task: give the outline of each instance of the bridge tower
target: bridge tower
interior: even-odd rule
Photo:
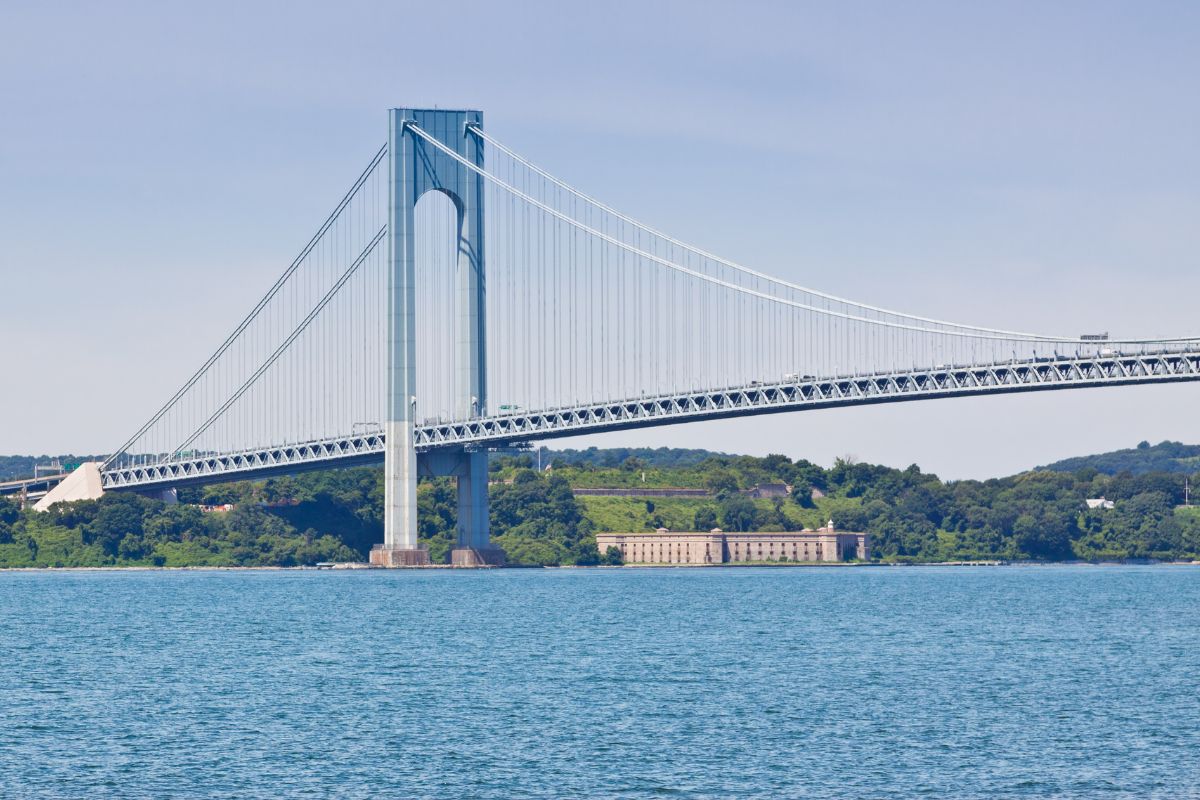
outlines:
[[[486,415],[486,349],[485,344],[484,179],[428,143],[411,129],[413,124],[468,161],[483,167],[485,143],[470,129],[483,123],[481,111],[412,109],[389,110],[389,162],[387,364],[384,543],[371,552],[371,563],[388,566],[428,564],[428,552],[417,547],[417,475],[455,476],[458,482],[458,543],[452,554],[453,564],[469,566],[503,562],[503,552],[490,546],[488,519],[487,451],[461,448],[418,454],[413,439],[420,399],[416,365],[417,308],[414,219],[417,202],[428,191],[442,192],[452,201],[457,213],[456,313],[455,332],[459,371],[455,381],[458,416]]]

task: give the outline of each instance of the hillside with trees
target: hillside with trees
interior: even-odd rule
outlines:
[[[841,459],[829,468],[779,455],[761,457],[718,455],[671,457],[670,467],[639,451],[620,450],[610,456],[599,450],[576,460],[554,453],[540,473],[531,454],[494,457],[490,465],[492,535],[514,564],[598,564],[595,531],[626,530],[797,530],[833,520],[838,528],[872,533],[874,556],[888,563],[916,563],[955,560],[1190,560],[1200,558],[1200,509],[1183,507],[1185,477],[1195,485],[1200,476],[1171,471],[1107,474],[1089,465],[1072,472],[1044,469],[986,481],[944,481],[914,465],[902,470]],[[156,566],[295,566],[327,561],[365,560],[371,545],[382,540],[382,470],[366,467],[183,490],[177,506],[121,492],[97,500],[61,504],[45,514],[20,510],[13,500],[0,498],[0,567],[137,565]],[[454,541],[455,489],[450,479],[423,480],[418,491],[420,538],[435,562],[446,563]],[[753,497],[750,489],[769,484],[792,487],[783,497]],[[624,489],[623,496],[575,496],[574,488]],[[690,488],[690,496],[637,496],[639,490]],[[1114,508],[1088,508],[1085,499],[1105,497]]]
[[[43,455],[39,456],[25,455],[0,455],[0,482],[5,481],[33,477],[35,465],[45,466],[55,463],[66,465],[78,464],[87,461],[95,460],[102,457],[87,455],[59,455],[55,456]]]
[[[633,457],[646,466],[653,468],[673,468],[695,466],[712,457],[722,457],[728,454],[701,449],[681,448],[602,448],[591,447],[583,450],[541,448],[543,462],[547,464],[555,462],[563,465],[605,467],[616,467]]]
[[[1071,458],[1056,462],[1040,469],[1059,472],[1075,472],[1085,469],[1092,469],[1111,476],[1126,473],[1140,475],[1163,472],[1185,474],[1192,474],[1200,471],[1200,445],[1186,445],[1178,442],[1164,441],[1154,446],[1145,440],[1135,447],[1096,455]]]

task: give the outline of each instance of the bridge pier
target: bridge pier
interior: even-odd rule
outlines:
[[[504,551],[491,546],[490,540],[487,456],[487,452],[465,452],[461,459],[461,468],[457,475],[457,546],[452,552],[452,564],[456,566],[471,566],[502,565],[505,561]]]
[[[456,547],[452,550],[451,563],[456,566],[497,566],[505,563],[505,555],[502,549],[493,547],[490,542],[488,490],[487,451],[470,451],[461,447],[420,454],[418,460],[421,475],[428,477],[455,477],[457,484],[457,516]]]
[[[430,564],[428,550],[418,547],[417,508],[417,456],[413,440],[413,426],[411,420],[395,420],[387,422],[386,431],[384,527],[384,543],[371,549],[369,560],[372,565],[389,567],[402,566],[424,566]]]

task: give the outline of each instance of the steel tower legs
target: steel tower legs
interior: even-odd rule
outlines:
[[[463,175],[462,191],[457,200],[459,212],[459,234],[456,284],[458,289],[456,330],[459,371],[456,381],[459,419],[486,415],[486,277],[484,261],[483,177],[469,172]],[[503,563],[504,553],[490,546],[489,525],[487,451],[468,450],[463,452],[455,473],[457,480],[457,545],[452,554],[452,563],[463,566]],[[483,163],[483,141],[464,129],[466,157],[479,165]]]
[[[409,128],[414,125],[473,163],[483,165],[483,142],[468,127],[482,124],[482,113],[472,111],[394,109],[389,112],[388,323],[387,369],[388,379],[385,462],[384,544],[371,552],[371,563],[386,566],[429,564],[428,553],[417,545],[417,474],[456,476],[458,483],[458,543],[451,557],[454,564],[468,566],[503,562],[503,552],[490,547],[488,523],[487,453],[463,450],[418,456],[413,439],[420,399],[416,379],[416,315],[414,218],[416,203],[427,191],[441,191],[452,199],[458,212],[457,315],[455,334],[460,366],[455,382],[459,418],[486,415],[485,279],[482,178],[431,146]]]

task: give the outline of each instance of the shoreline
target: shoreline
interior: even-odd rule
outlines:
[[[57,573],[101,572],[248,572],[255,571],[286,572],[292,571],[309,572],[412,571],[451,571],[556,569],[583,570],[754,568],[780,569],[785,568],[852,568],[875,567],[901,568],[956,567],[1002,567],[1033,568],[1070,566],[1095,568],[1139,566],[1156,567],[1177,567],[1200,566],[1200,561],[1154,561],[1132,560],[1095,562],[1077,561],[1045,562],[1021,561],[963,561],[904,563],[870,562],[814,562],[780,563],[762,562],[707,564],[664,564],[636,563],[613,566],[609,565],[520,565],[465,567],[442,564],[413,567],[378,567],[363,563],[351,562],[327,566],[193,566],[165,567],[133,565],[129,566],[57,567],[0,567],[0,573],[40,572]]]

